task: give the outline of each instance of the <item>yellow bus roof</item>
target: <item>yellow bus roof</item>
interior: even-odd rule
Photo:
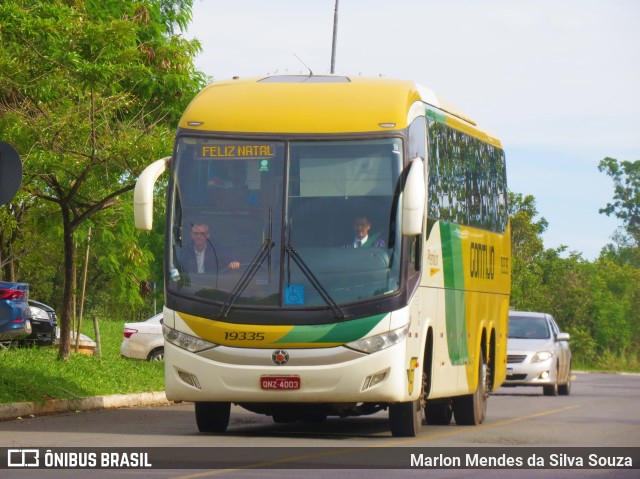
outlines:
[[[195,97],[185,111],[179,124],[181,128],[203,131],[284,134],[305,134],[377,132],[406,128],[415,116],[415,105],[421,101],[455,117],[446,116],[446,123],[496,144],[497,140],[476,127],[474,122],[468,119],[449,104],[441,100],[430,90],[411,81],[382,78],[348,77],[329,75],[310,76],[300,75],[288,75],[261,78],[235,79],[213,82]]]

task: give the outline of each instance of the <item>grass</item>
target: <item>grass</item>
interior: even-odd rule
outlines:
[[[640,354],[637,352],[625,351],[617,354],[607,350],[591,358],[587,361],[574,361],[573,365],[575,369],[605,372],[617,372],[636,373],[640,372]]]
[[[0,403],[29,402],[43,402],[49,399],[71,399],[101,395],[121,394],[160,391],[164,390],[164,363],[126,359],[120,356],[120,347],[123,337],[123,321],[110,321],[104,320],[99,323],[102,349],[102,356],[94,356],[73,353],[68,361],[57,361],[58,347],[34,347],[20,348],[13,346],[7,350],[0,350]],[[83,329],[83,334],[95,339],[93,326],[90,322]]]

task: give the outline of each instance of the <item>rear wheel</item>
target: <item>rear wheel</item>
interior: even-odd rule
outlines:
[[[157,348],[150,353],[148,359],[150,361],[163,361],[164,359],[164,347],[159,347],[161,348]]]
[[[453,407],[456,424],[461,425],[478,425],[482,423],[486,416],[486,412],[489,389],[488,384],[489,380],[488,373],[488,366],[485,362],[481,351],[479,358],[478,373],[478,385],[476,391],[472,394],[454,398],[453,403]]]
[[[230,415],[230,408],[231,404],[228,402],[195,402],[195,413],[197,425],[200,432],[216,433],[225,432],[229,423]]]
[[[450,400],[445,402],[435,403],[428,400],[425,410],[425,420],[428,425],[446,425],[450,424],[452,418],[453,412],[451,401]]]

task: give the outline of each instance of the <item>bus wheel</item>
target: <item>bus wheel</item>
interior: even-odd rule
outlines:
[[[448,425],[451,421],[453,413],[452,405],[450,400],[443,402],[436,402],[428,401],[425,410],[425,420],[428,425]]]
[[[482,352],[479,357],[478,378],[478,386],[476,390],[473,394],[457,397],[453,399],[453,407],[456,424],[461,425],[478,425],[482,423],[486,416],[487,400],[489,391],[488,384],[488,366],[484,360]]]
[[[420,399],[413,401],[391,404],[389,408],[389,420],[391,432],[394,437],[415,437],[421,429],[422,423],[422,401]]]
[[[230,413],[230,407],[232,405],[228,402],[195,402],[195,413],[197,425],[200,432],[213,433],[218,433],[225,432],[229,423]]]

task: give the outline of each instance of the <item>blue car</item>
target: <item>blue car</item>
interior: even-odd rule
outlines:
[[[32,316],[28,302],[29,289],[29,285],[25,283],[0,282],[0,343],[9,343],[14,340],[24,339],[32,333],[32,329],[31,320]]]

